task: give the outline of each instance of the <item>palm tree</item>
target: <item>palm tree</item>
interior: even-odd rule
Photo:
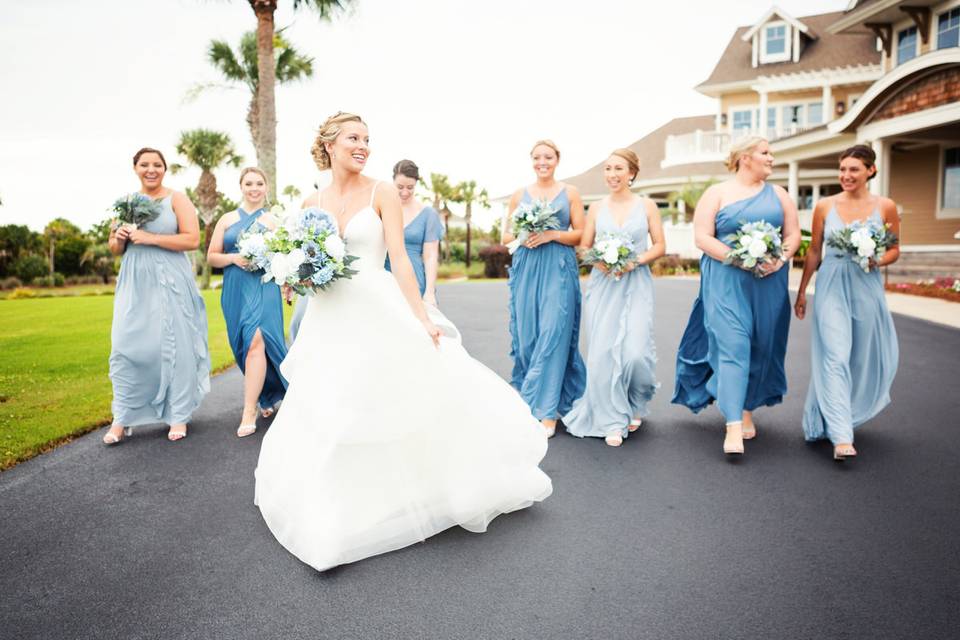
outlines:
[[[276,63],[274,56],[275,14],[280,0],[248,0],[257,20],[256,38],[257,48],[258,106],[259,125],[258,129],[259,147],[258,161],[260,167],[266,173],[271,193],[276,193],[276,107],[275,103]],[[313,10],[323,20],[330,20],[337,14],[343,11],[353,0],[291,0],[292,7],[295,11],[303,7]]]
[[[673,192],[668,195],[668,199],[672,205],[680,201],[684,201],[684,222],[688,223],[692,221],[694,212],[699,201],[706,189],[716,182],[712,179],[702,183],[695,183],[691,180],[686,183],[680,190]]]
[[[82,234],[81,230],[67,219],[61,217],[50,221],[45,227],[43,233],[43,237],[48,248],[48,257],[49,275],[52,276],[55,272],[55,256],[57,243],[67,238],[74,236],[78,236]]]
[[[488,194],[486,189],[482,189],[478,194],[476,181],[471,180],[458,183],[453,190],[451,201],[466,205],[464,219],[466,227],[465,260],[466,267],[469,268],[471,263],[471,235],[472,205],[475,203],[485,208],[489,208]]]
[[[430,191],[433,197],[433,208],[442,216],[444,223],[445,231],[443,244],[444,248],[444,260],[448,260],[450,255],[448,238],[449,232],[449,220],[451,213],[447,205],[447,201],[452,201],[453,190],[448,177],[444,174],[430,173],[430,184],[423,183],[426,188]]]
[[[213,172],[225,164],[238,167],[243,163],[243,157],[237,154],[228,134],[221,132],[204,129],[195,129],[182,132],[176,148],[177,153],[184,157],[188,165],[198,167],[201,173],[195,192],[196,202],[200,217],[204,224],[205,241],[201,246],[206,247],[212,230],[211,226],[217,211],[220,198],[217,189],[217,181]],[[210,278],[210,266],[206,260],[205,255],[201,255],[203,270],[201,285],[204,289],[209,288]],[[186,167],[175,163],[171,168],[174,173],[182,171]]]
[[[237,49],[233,49],[229,43],[223,40],[212,40],[208,50],[208,59],[227,81],[244,85],[251,92],[247,115],[247,122],[254,148],[259,162],[261,162],[261,149],[259,141],[259,90],[257,40],[256,32],[251,31],[243,34]],[[291,43],[285,39],[281,30],[274,35],[273,43],[276,56],[275,79],[278,84],[284,84],[312,77],[313,71],[313,58],[304,55],[295,49]],[[191,99],[206,89],[224,86],[213,83],[197,84],[189,91],[187,98]]]
[[[301,194],[301,191],[297,187],[293,185],[288,185],[283,189],[282,193],[284,196],[288,197],[292,204]]]

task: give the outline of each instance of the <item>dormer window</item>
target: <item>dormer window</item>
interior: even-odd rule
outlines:
[[[790,59],[790,31],[786,22],[770,22],[765,25],[761,32],[761,48],[760,63],[770,63],[786,61]]]

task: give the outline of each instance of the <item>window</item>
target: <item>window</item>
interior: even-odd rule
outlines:
[[[768,56],[775,56],[786,53],[786,28],[784,24],[779,26],[770,26],[766,27],[765,32],[766,37],[765,44],[765,54]]]
[[[957,47],[960,43],[960,6],[939,15],[938,20],[938,31],[937,48]]]
[[[807,210],[813,208],[813,186],[798,186],[797,203],[797,208],[800,210]]]
[[[786,135],[796,132],[803,124],[803,117],[804,105],[788,105],[783,107],[782,114],[782,121],[783,133]]]
[[[810,103],[807,107],[807,125],[812,126],[821,124],[823,121],[823,106],[822,102],[817,102],[815,103]]]
[[[917,56],[917,27],[910,27],[898,32],[897,59],[897,65],[903,64]]]
[[[944,159],[942,181],[942,192],[941,209],[947,209],[960,210],[960,147],[949,148],[944,150]]]
[[[744,110],[742,111],[734,111],[732,115],[733,117],[733,123],[732,128],[734,131],[743,130],[748,130],[752,129],[752,122],[753,110]]]
[[[767,112],[767,128],[769,132],[775,131],[777,126],[776,120],[776,116],[777,112],[776,107],[768,107]]]

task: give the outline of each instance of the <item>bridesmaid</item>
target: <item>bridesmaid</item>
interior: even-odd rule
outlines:
[[[573,402],[584,393],[586,373],[578,348],[581,297],[578,266],[574,248],[580,241],[584,224],[583,204],[576,188],[556,181],[554,174],[560,158],[559,150],[551,140],[540,140],[530,151],[537,182],[514,193],[502,226],[501,243],[513,241],[511,215],[520,203],[540,199],[547,200],[556,210],[562,228],[532,235],[515,251],[509,273],[511,352],[514,362],[511,381],[543,425],[549,438],[554,435],[557,419],[569,411]]]
[[[588,335],[586,391],[562,419],[568,433],[578,437],[590,436],[603,437],[609,446],[620,446],[628,433],[637,429],[658,386],[655,377],[656,356],[653,335],[653,283],[649,265],[665,253],[665,243],[659,210],[653,201],[633,194],[629,189],[639,170],[639,158],[631,149],[616,149],[604,165],[604,175],[610,196],[591,204],[580,245],[583,250],[592,248],[597,233],[628,233],[636,247],[637,259],[627,267],[627,273],[617,282],[602,264],[594,266],[584,301],[584,320]],[[648,234],[653,246],[646,246]]]
[[[840,194],[819,200],[814,211],[811,240],[795,305],[796,317],[802,320],[806,314],[806,289],[813,274],[817,271],[816,292],[813,313],[812,374],[803,417],[804,434],[808,441],[828,438],[834,444],[834,459],[841,460],[855,456],[854,429],[879,413],[890,401],[889,393],[898,365],[898,344],[894,324],[886,303],[883,284],[878,267],[891,264],[899,258],[899,246],[890,247],[867,274],[845,254],[824,246],[824,240],[855,221],[873,221],[889,225],[892,232],[899,235],[900,221],[895,203],[891,199],[870,195],[867,184],[876,175],[875,154],[869,146],[855,145],[840,155]]]
[[[168,439],[175,442],[187,436],[187,424],[209,389],[210,362],[207,341],[207,321],[204,303],[196,287],[192,265],[185,253],[199,247],[199,225],[195,209],[187,196],[162,185],[167,166],[161,151],[143,147],[133,157],[133,166],[141,184],[141,193],[160,202],[161,210],[159,217],[136,230],[120,227],[110,232],[109,248],[116,255],[123,255],[115,292],[109,370],[113,388],[113,424],[103,438],[105,444],[117,444],[137,425],[161,422],[170,425]]]
[[[435,290],[438,268],[439,242],[443,235],[443,227],[437,212],[433,207],[418,202],[414,196],[414,190],[420,178],[418,166],[410,160],[402,160],[393,167],[393,179],[400,198],[403,216],[405,246],[416,276],[422,298],[428,305],[437,306]],[[385,269],[391,271],[389,256],[385,259]]]
[[[221,217],[214,230],[207,256],[211,265],[224,270],[221,304],[226,322],[229,341],[236,361],[244,375],[244,395],[243,412],[237,436],[244,437],[256,432],[256,415],[258,406],[263,417],[269,417],[283,397],[287,385],[279,371],[279,366],[286,354],[283,330],[283,313],[280,289],[274,282],[261,282],[262,271],[246,271],[247,261],[238,255],[237,240],[243,232],[256,228],[271,228],[273,223],[264,221],[267,181],[265,175],[259,168],[249,167],[241,172],[240,182],[243,204],[240,208]]]
[[[772,171],[773,159],[766,139],[754,136],[735,143],[730,150],[727,166],[735,178],[708,188],[697,205],[694,218],[695,242],[702,251],[700,291],[678,350],[674,402],[698,412],[715,399],[726,422],[726,434],[723,449],[726,454],[743,454],[743,440],[757,436],[751,413],[758,407],[779,404],[786,391],[784,364],[790,317],[788,290],[788,266],[801,241],[796,207],[784,189],[766,182]],[[762,267],[764,277],[758,279],[750,272],[722,263],[730,248],[722,239],[738,230],[742,223],[762,220],[782,229],[783,259]]]

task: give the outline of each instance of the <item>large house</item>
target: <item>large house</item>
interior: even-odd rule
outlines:
[[[809,228],[811,208],[821,196],[837,193],[837,156],[840,151],[857,142],[871,144],[878,154],[879,176],[872,184],[876,192],[893,198],[901,207],[903,219],[902,244],[905,253],[917,253],[915,273],[927,273],[933,263],[960,265],[960,240],[954,237],[960,225],[960,0],[921,1],[863,0],[851,2],[846,11],[796,18],[774,6],[756,22],[736,30],[710,76],[695,88],[718,101],[714,115],[675,119],[630,146],[644,163],[633,189],[665,204],[685,183],[724,179],[727,174],[721,163],[732,140],[755,133],[769,138],[777,162],[771,181],[784,185],[799,204],[802,227]],[[566,181],[578,186],[587,202],[606,194],[600,164]],[[693,254],[691,232],[681,226],[668,231],[668,242],[682,254]]]

